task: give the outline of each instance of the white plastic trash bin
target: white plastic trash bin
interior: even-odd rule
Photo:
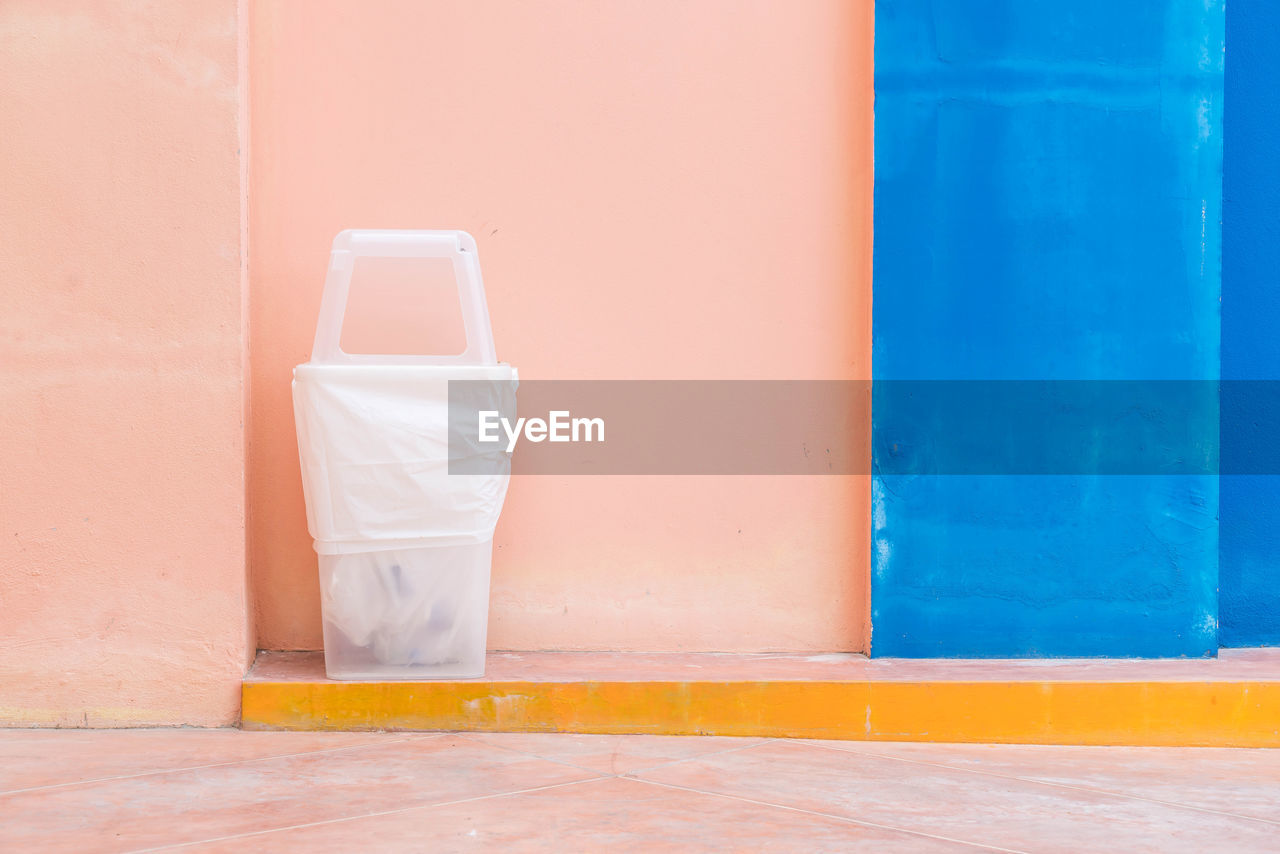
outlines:
[[[334,240],[311,360],[294,370],[293,396],[308,525],[319,559],[326,674],[334,679],[415,679],[479,677],[484,668],[492,539],[509,480],[509,460],[499,442],[491,448],[449,440],[450,382],[462,380],[507,416],[514,416],[515,369],[497,362],[474,239],[463,231],[344,231]],[[394,259],[446,258],[452,260],[467,345],[458,356],[345,354],[339,342],[355,260],[361,256]],[[469,474],[449,474],[450,452],[467,456]]]

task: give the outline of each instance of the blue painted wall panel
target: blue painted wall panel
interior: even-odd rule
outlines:
[[[1280,380],[1280,111],[1275,90],[1280,80],[1280,5],[1272,0],[1232,0],[1227,13],[1226,113],[1224,118],[1222,368],[1224,380]],[[1221,641],[1224,646],[1280,645],[1280,476],[1224,476],[1221,485],[1220,507]],[[1274,433],[1257,435],[1255,425],[1276,425],[1280,412],[1272,386],[1241,383],[1232,385],[1237,394],[1223,395],[1222,434],[1224,453],[1235,447],[1260,452],[1280,441]]]
[[[1099,0],[1046,4],[1004,0],[879,0],[877,8],[874,372],[876,380],[1215,380],[1219,363],[1220,208],[1223,11],[1221,3],[1187,0],[1121,3]],[[1217,479],[1210,475],[1102,476],[1083,469],[1066,475],[935,475],[923,464],[919,472],[876,475],[873,496],[872,654],[913,656],[1208,655],[1217,650]],[[872,397],[876,453],[916,431],[910,406],[894,405],[900,384],[877,383]],[[1016,413],[992,430],[1016,428]]]

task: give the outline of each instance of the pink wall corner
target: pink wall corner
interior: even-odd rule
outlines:
[[[235,0],[189,0],[159,4],[10,0],[0,5],[0,235],[0,615],[0,725],[226,725],[238,718],[239,682],[253,649],[244,569],[242,180],[241,173],[243,16]]]
[[[499,353],[528,379],[641,378],[834,379],[870,377],[873,21],[872,0],[740,3],[735,0],[549,0],[537,3],[448,0],[363,4],[342,0],[281,0],[253,4],[251,23],[251,417],[249,423],[250,562],[261,647],[320,648],[316,561],[306,530],[289,391],[290,369],[308,358],[331,238],[347,227],[464,228],[478,239]],[[869,484],[866,478],[530,478],[514,480],[496,539],[489,646],[520,649],[865,650],[868,636]]]

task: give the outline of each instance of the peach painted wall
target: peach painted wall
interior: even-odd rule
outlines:
[[[871,0],[548,0],[534,3],[450,0],[262,0],[251,5],[251,266],[250,565],[262,648],[320,647],[316,560],[306,532],[289,392],[290,369],[308,358],[330,240],[346,227],[463,228],[478,238],[500,358],[519,366],[523,378],[869,378],[873,13]],[[865,478],[529,478],[514,480],[498,532],[492,591],[490,647],[647,650],[846,650],[867,648],[868,484]]]
[[[244,561],[242,261],[240,127],[240,22],[236,0],[187,0],[166,3],[8,0],[0,4],[0,401],[0,725],[228,724],[238,719],[238,684],[253,647],[248,621]]]

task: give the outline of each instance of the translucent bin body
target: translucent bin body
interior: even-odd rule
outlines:
[[[326,675],[330,678],[350,680],[470,678],[484,675],[492,539],[477,543],[423,546],[319,556]]]
[[[334,679],[423,679],[480,677],[484,672],[492,539],[509,481],[509,461],[499,444],[482,443],[465,430],[450,438],[450,381],[468,381],[480,408],[514,413],[515,369],[496,360],[475,243],[464,231],[343,231],[334,240],[311,359],[294,370],[293,397],[307,521],[319,558],[326,673]],[[395,272],[407,272],[415,259],[434,258],[452,261],[467,346],[455,355],[350,354],[339,347],[355,263],[361,257],[384,259]],[[463,460],[484,474],[450,474],[450,460]],[[454,414],[466,422],[465,406],[459,403]]]

